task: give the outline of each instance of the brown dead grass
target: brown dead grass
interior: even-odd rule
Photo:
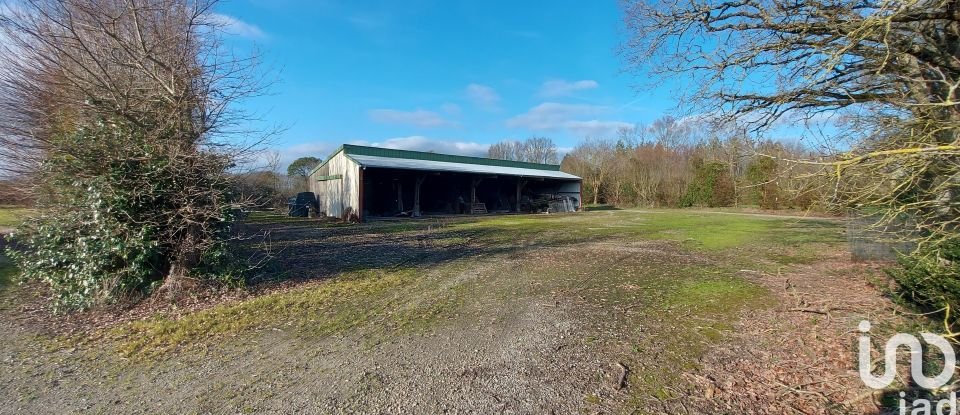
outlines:
[[[789,272],[771,273],[742,271],[747,278],[766,287],[777,296],[779,305],[773,308],[752,311],[735,325],[735,335],[704,356],[702,370],[685,375],[691,383],[690,403],[704,413],[775,413],[786,414],[877,413],[882,410],[877,398],[863,383],[857,374],[856,355],[857,324],[862,319],[893,325],[899,324],[898,309],[871,284],[871,276],[879,273],[879,264],[852,263],[845,253],[836,253],[814,264],[792,267]]]

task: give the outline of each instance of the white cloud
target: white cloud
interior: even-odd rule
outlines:
[[[598,114],[606,110],[606,107],[580,104],[566,104],[547,102],[538,105],[532,108],[525,113],[506,120],[506,126],[513,128],[523,128],[535,130],[548,130],[562,128],[563,124],[579,117],[589,116]]]
[[[208,22],[221,27],[226,33],[243,37],[257,39],[266,37],[266,34],[258,26],[244,21],[232,16],[216,13],[210,13],[208,16]]]
[[[592,80],[566,81],[568,80],[549,80],[544,82],[539,92],[540,97],[552,97],[565,96],[577,91],[597,88],[599,85],[596,81]]]
[[[460,106],[456,104],[452,103],[445,103],[441,106],[441,110],[445,113],[451,116],[457,116],[461,115],[462,111]]]
[[[609,111],[610,107],[578,104],[565,104],[548,102],[535,106],[525,113],[506,120],[506,126],[510,128],[520,128],[532,130],[565,130],[579,136],[601,137],[614,135],[618,129],[634,125],[625,121],[607,120],[601,120],[594,118]]]
[[[311,156],[324,159],[333,151],[337,148],[338,144],[323,142],[313,142],[300,144],[287,147],[280,150],[281,160],[287,160],[290,162],[298,158]]]
[[[369,142],[361,140],[351,142],[354,144],[396,149],[433,152],[444,154],[455,154],[471,156],[485,156],[490,144],[452,140],[434,139],[423,136],[408,136],[406,137],[396,137],[377,142]]]
[[[375,109],[368,112],[369,118],[375,122],[387,124],[403,124],[426,128],[430,128],[450,126],[454,126],[458,124],[446,119],[436,112],[423,110],[405,111],[390,109]]]
[[[287,167],[295,160],[301,157],[313,156],[322,160],[329,156],[329,154],[337,148],[338,143],[320,142],[311,142],[284,147],[276,148],[269,148],[255,155],[248,160],[242,160],[237,169],[238,171],[251,170],[260,170],[274,167],[270,165],[276,158],[277,162],[276,169],[280,172],[286,172]]]
[[[585,137],[611,137],[615,135],[617,131],[623,128],[632,128],[635,124],[621,121],[612,121],[591,120],[587,121],[570,121],[565,124],[566,128],[578,136]]]
[[[489,110],[495,110],[501,98],[493,88],[488,86],[474,83],[475,84],[469,84],[466,88],[466,95],[469,100],[479,107]]]

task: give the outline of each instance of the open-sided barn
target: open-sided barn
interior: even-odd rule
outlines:
[[[519,212],[570,211],[579,210],[581,206],[581,178],[561,171],[559,165],[553,165],[352,145],[344,144],[311,173],[309,179],[310,190],[316,194],[320,210],[324,215],[359,221],[372,217],[417,216],[428,214],[470,214],[500,212]]]

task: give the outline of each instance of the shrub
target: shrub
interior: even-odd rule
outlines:
[[[228,236],[232,219],[223,159],[212,153],[168,151],[169,147],[155,137],[148,138],[117,123],[104,123],[95,128],[84,128],[60,138],[58,144],[65,155],[52,157],[42,165],[43,182],[50,190],[47,197],[38,199],[38,215],[21,226],[12,237],[17,249],[7,249],[25,279],[42,281],[50,287],[54,297],[54,310],[65,311],[110,303],[130,294],[146,294],[163,283],[179,290],[183,278],[224,281],[237,281],[236,267],[230,267]]]
[[[726,166],[718,162],[704,162],[700,160],[694,160],[694,176],[680,202],[681,207],[701,206],[712,207],[731,206],[734,200],[734,185]]]
[[[104,199],[101,185],[94,183],[84,186],[78,181],[77,187],[82,189],[73,209],[59,209],[47,212],[25,222],[14,235],[14,239],[23,249],[8,251],[11,257],[22,271],[21,278],[41,281],[50,286],[54,296],[54,309],[60,311],[84,308],[97,304],[112,302],[123,295],[146,289],[149,283],[160,279],[160,250],[150,227],[140,227],[118,221],[110,211],[108,202]]]
[[[757,157],[749,164],[746,174],[746,181],[749,186],[747,194],[748,202],[764,209],[778,209],[780,206],[780,189],[775,179],[777,178],[777,163],[775,159],[766,157]]]
[[[900,267],[888,270],[888,274],[898,283],[897,293],[901,299],[914,304],[927,311],[941,310],[948,305],[954,312],[953,316],[960,311],[960,238],[952,238],[936,246],[921,250],[914,254],[901,256],[898,262]],[[954,317],[951,324],[957,321]]]

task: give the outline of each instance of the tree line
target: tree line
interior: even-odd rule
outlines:
[[[564,157],[561,166],[563,170],[582,177],[585,203],[605,203],[621,206],[670,207],[694,207],[754,206],[765,209],[796,209],[825,208],[819,201],[817,179],[799,174],[797,167],[778,160],[808,157],[812,152],[797,143],[770,140],[756,141],[743,134],[706,129],[700,124],[678,120],[670,116],[664,116],[650,124],[621,129],[615,138],[586,138]]]
[[[629,128],[622,128],[612,137],[585,138],[561,159],[561,170],[582,177],[585,203],[651,207],[694,207],[752,206],[767,209],[828,209],[828,205],[821,200],[821,178],[811,175],[813,169],[782,161],[813,157],[814,152],[795,142],[753,139],[741,130],[720,128],[701,122],[685,121],[666,115],[649,124],[638,124]],[[488,157],[509,160],[551,164],[558,164],[558,147],[549,137],[533,137],[524,141],[506,140],[490,145]]]

